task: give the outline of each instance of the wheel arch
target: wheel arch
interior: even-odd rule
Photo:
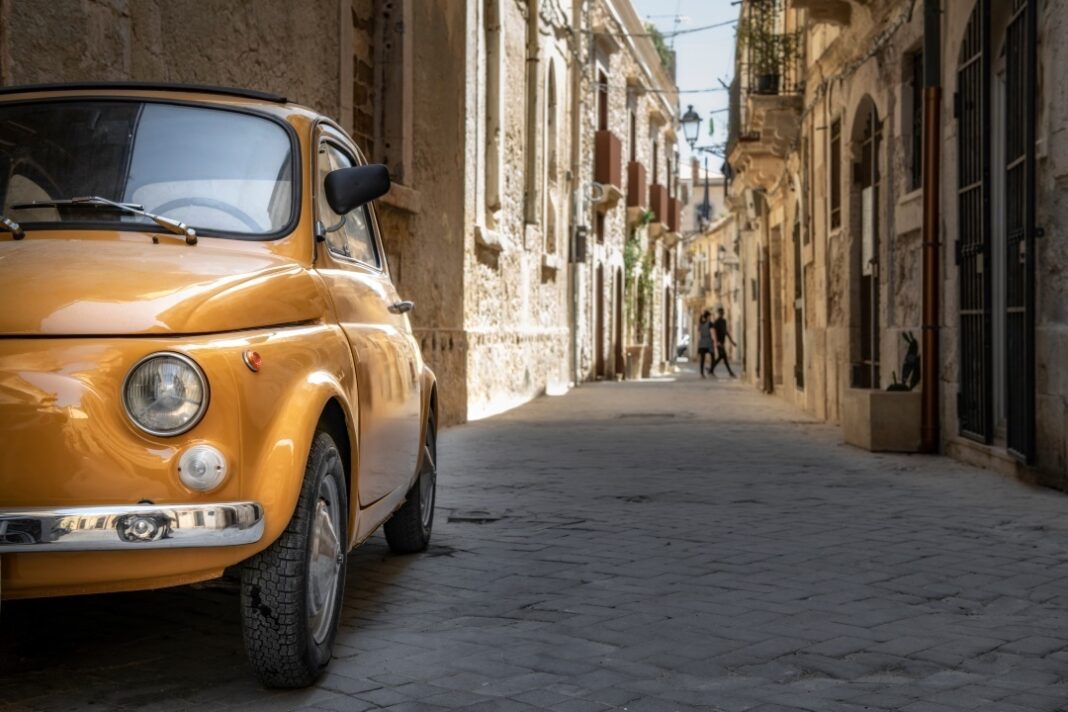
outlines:
[[[352,546],[355,540],[358,513],[360,508],[358,486],[358,452],[355,422],[340,399],[336,395],[329,398],[324,404],[316,428],[326,432],[330,435],[338,449],[344,469],[345,480],[344,485],[348,494],[348,547]]]
[[[430,416],[433,415],[433,419],[436,429],[440,430],[440,412],[438,386],[434,373],[428,368],[424,368],[423,379],[423,388],[424,398],[422,418],[420,429],[420,443],[426,443],[426,429],[430,422]],[[423,453],[420,449],[415,476],[422,472],[423,464]]]

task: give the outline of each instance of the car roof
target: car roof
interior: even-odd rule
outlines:
[[[0,96],[14,94],[73,91],[84,90],[129,90],[198,93],[237,97],[280,104],[288,103],[287,98],[279,95],[248,89],[208,85],[153,82],[116,82],[73,82],[24,85],[0,87]]]

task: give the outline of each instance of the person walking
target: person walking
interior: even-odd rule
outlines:
[[[706,309],[700,316],[698,327],[699,342],[698,346],[699,366],[701,378],[705,378],[705,357],[708,356],[710,366],[709,373],[712,369],[714,349],[714,331],[710,312]]]
[[[732,346],[737,346],[730,334],[725,316],[725,311],[721,306],[717,311],[718,318],[712,322],[712,331],[714,332],[716,347],[717,345],[716,356],[709,370],[710,375],[714,375],[714,371],[721,359],[727,369],[729,375],[732,379],[736,377],[730,366],[726,348],[726,343],[728,339]]]

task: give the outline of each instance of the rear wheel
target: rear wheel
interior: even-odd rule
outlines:
[[[318,432],[311,448],[298,504],[287,528],[272,545],[245,563],[242,570],[241,601],[244,638],[248,657],[259,679],[267,687],[288,688],[305,687],[314,682],[328,664],[339,620],[344,588],[347,540],[347,498],[343,465],[334,440],[326,432]]]
[[[431,537],[436,491],[436,421],[432,408],[427,421],[422,464],[419,476],[407,494],[406,502],[383,526],[388,545],[394,553],[405,554],[421,552],[427,548]]]

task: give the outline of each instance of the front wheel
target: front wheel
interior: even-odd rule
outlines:
[[[436,494],[436,423],[432,409],[428,416],[420,474],[406,496],[406,503],[384,524],[384,531],[388,545],[394,553],[405,554],[422,552],[428,547],[431,535]]]
[[[347,497],[343,465],[334,440],[326,432],[318,432],[313,442],[297,507],[286,529],[272,545],[246,562],[242,568],[241,601],[244,641],[251,665],[263,685],[276,688],[299,688],[311,685],[328,665],[339,620],[345,580],[347,537]]]

